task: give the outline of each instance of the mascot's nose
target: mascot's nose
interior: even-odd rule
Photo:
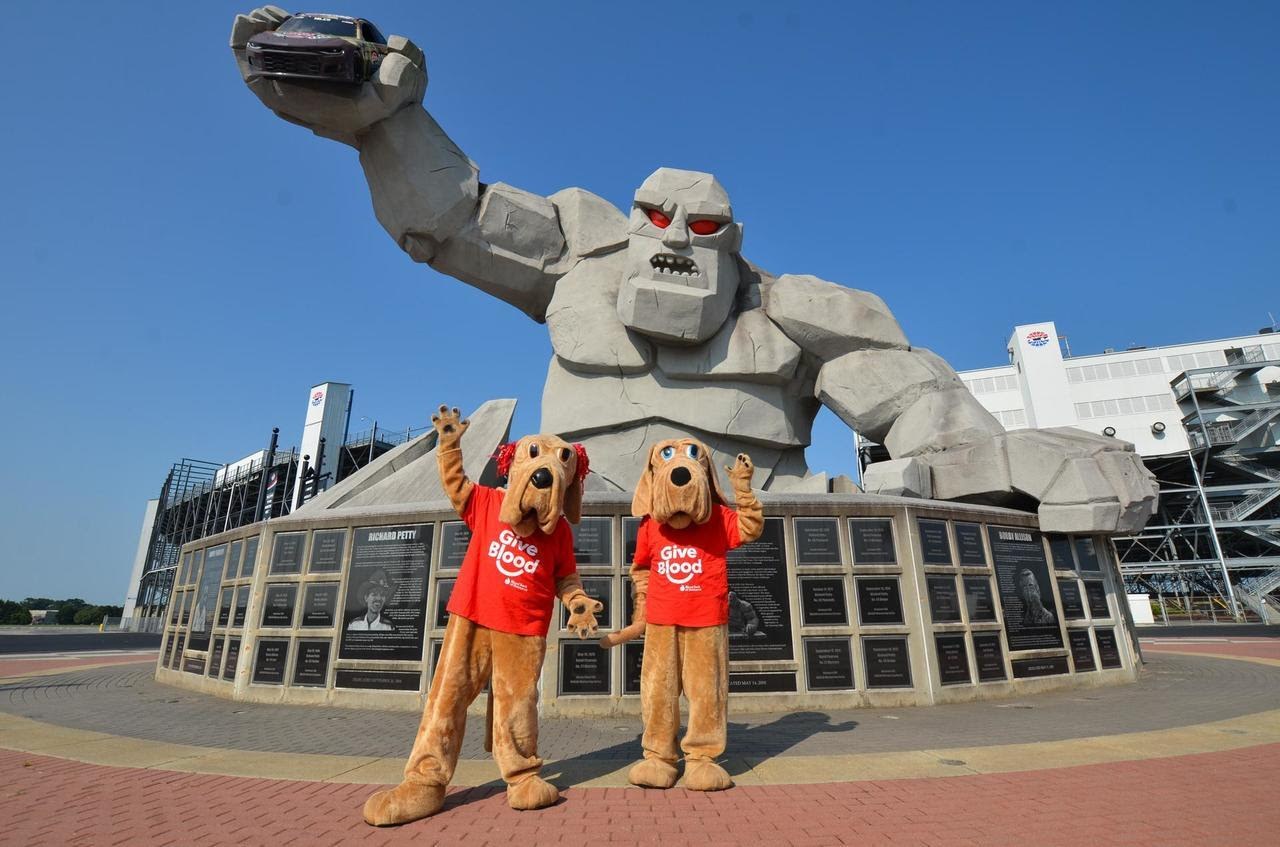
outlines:
[[[531,483],[538,489],[548,489],[552,484],[552,476],[550,472],[547,468],[543,467],[538,469],[531,475]]]
[[[677,486],[683,486],[690,482],[692,477],[689,470],[681,465],[672,470],[670,480]]]

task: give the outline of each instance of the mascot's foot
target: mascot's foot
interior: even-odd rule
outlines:
[[[517,810],[533,810],[547,807],[556,803],[559,798],[558,790],[554,786],[535,775],[507,787],[507,797],[510,808]]]
[[[668,789],[675,785],[678,775],[678,771],[674,765],[659,759],[645,759],[632,767],[628,774],[628,780],[631,784],[648,788]]]
[[[370,796],[364,805],[363,814],[365,822],[374,826],[386,826],[406,823],[433,815],[440,811],[444,804],[446,786],[420,784],[406,781],[394,788],[377,792]]]
[[[712,761],[703,759],[686,760],[685,774],[682,784],[684,788],[697,791],[716,791],[728,789],[733,786],[733,782],[728,773],[719,765]]]

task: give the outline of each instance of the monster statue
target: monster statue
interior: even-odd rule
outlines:
[[[881,297],[806,275],[772,275],[741,256],[742,232],[723,186],[710,174],[661,167],[640,184],[628,216],[589,192],[571,187],[544,198],[502,183],[480,183],[477,168],[421,106],[428,80],[422,51],[404,37],[387,38],[388,51],[363,85],[285,80],[257,75],[246,58],[248,39],[278,26],[288,14],[270,5],[235,18],[230,43],[248,88],[276,115],[357,149],[379,221],[409,256],[511,304],[548,326],[554,351],[543,393],[541,431],[586,444],[597,477],[627,491],[634,486],[645,464],[648,445],[667,438],[691,436],[708,444],[721,467],[745,451],[755,460],[754,488],[770,490],[827,490],[807,469],[803,452],[821,404],[865,437],[885,444],[896,475],[922,481],[902,488],[920,496],[1036,507],[1046,531],[1128,532],[1141,526],[1155,507],[1156,486],[1129,444],[1067,428],[1005,432],[938,355],[910,344]]]

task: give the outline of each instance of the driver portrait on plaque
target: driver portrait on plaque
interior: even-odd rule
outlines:
[[[365,613],[349,621],[346,628],[352,631],[392,631],[396,628],[382,615],[389,599],[394,593],[394,586],[389,582],[385,570],[378,569],[358,587],[357,595],[363,599],[366,607]]]
[[[1052,624],[1056,622],[1056,618],[1053,612],[1045,607],[1038,581],[1034,573],[1029,568],[1024,568],[1017,574],[1017,588],[1018,594],[1023,604],[1022,623],[1026,626],[1031,626]]]
[[[754,606],[749,602],[740,598],[733,590],[729,590],[728,597],[729,618],[728,623],[730,635],[741,635],[751,637],[766,637],[766,633],[761,625],[760,618]]]

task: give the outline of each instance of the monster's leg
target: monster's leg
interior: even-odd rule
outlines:
[[[676,738],[679,726],[680,659],[675,626],[649,623],[646,627],[641,676],[641,697],[643,720],[642,744],[644,760],[631,768],[627,778],[632,784],[656,788],[669,788],[674,785],[678,775],[676,764],[678,757]]]
[[[690,705],[688,728],[681,745],[686,757],[686,769],[683,785],[690,790],[711,791],[727,789],[733,785],[731,778],[715,760],[725,751],[727,732],[728,657],[728,631],[726,625],[678,629],[678,637],[682,659],[681,673],[683,688]]]
[[[451,615],[449,620],[443,645],[417,735],[404,772],[404,779],[398,787],[373,794],[364,805],[365,822],[378,826],[408,822],[434,814],[443,807],[445,790],[454,773],[465,729],[466,710],[483,687],[490,674],[491,631],[457,615]]]
[[[544,637],[517,635],[495,631],[491,633],[493,648],[493,754],[507,787],[508,804],[514,809],[525,810],[542,808],[554,804],[559,796],[556,788],[539,777],[538,773],[543,763],[537,754],[538,736],[538,679],[542,669],[546,643]]]

